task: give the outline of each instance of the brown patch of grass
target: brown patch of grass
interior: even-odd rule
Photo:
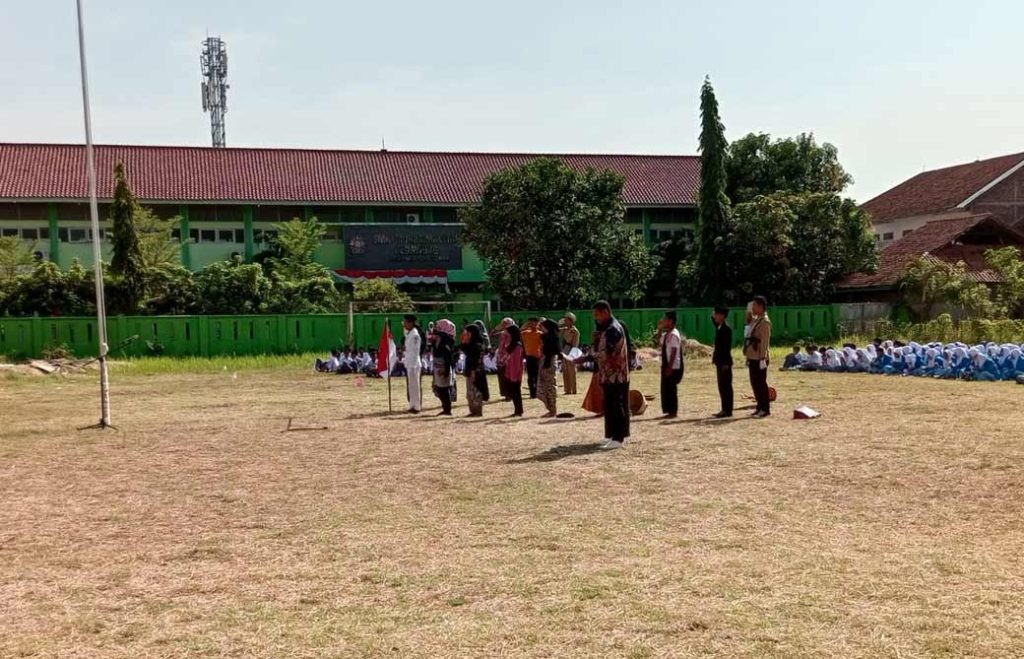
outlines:
[[[121,432],[76,432],[98,416],[93,377],[0,380],[0,656],[624,656],[1015,656],[1024,645],[1024,578],[1021,571],[1024,417],[1014,385],[944,382],[856,375],[772,374],[781,397],[771,420],[706,421],[718,404],[710,370],[693,363],[682,386],[682,419],[674,423],[641,416],[626,449],[608,454],[590,450],[603,434],[600,420],[543,421],[539,404],[528,404],[527,420],[510,421],[505,403],[487,405],[484,419],[387,416],[384,385],[300,371],[137,375],[114,374],[114,416]],[[791,421],[788,411],[804,402],[824,411],[816,421]],[[329,426],[329,431],[282,432],[291,416],[303,427]],[[653,372],[636,378],[643,391],[657,392]],[[560,398],[560,408],[577,410],[583,396]]]

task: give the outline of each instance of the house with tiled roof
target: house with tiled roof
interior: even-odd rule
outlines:
[[[141,202],[162,217],[179,217],[183,264],[193,269],[234,256],[250,260],[263,249],[278,222],[297,217],[315,217],[327,227],[327,237],[316,257],[345,280],[382,276],[414,283],[445,283],[457,292],[483,292],[484,267],[477,255],[459,244],[458,208],[478,201],[487,175],[547,155],[578,169],[595,168],[612,170],[624,176],[625,219],[653,243],[693,230],[700,175],[700,157],[673,155],[474,153],[102,145],[96,147],[101,220],[113,195],[113,165],[124,162],[131,185]],[[18,236],[34,245],[42,255],[66,267],[75,259],[91,264],[84,146],[65,144],[0,144],[0,236]]]
[[[1024,227],[1024,153],[1009,155],[923,172],[870,200],[861,206],[872,216],[873,225],[880,247],[884,247],[934,220],[962,218],[985,213],[1011,226]]]
[[[882,248],[879,257],[879,266],[875,272],[850,274],[839,285],[839,299],[847,301],[863,301],[886,302],[900,298],[900,280],[909,267],[920,257],[953,263],[964,262],[968,272],[975,280],[986,283],[999,283],[999,276],[988,267],[984,256],[988,250],[1009,246],[1018,247],[1024,254],[1024,232],[1007,225],[988,212],[944,219],[932,219],[904,237],[896,240]]]

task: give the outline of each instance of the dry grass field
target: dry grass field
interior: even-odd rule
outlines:
[[[590,419],[541,421],[541,404],[528,401],[526,419],[511,421],[507,404],[490,404],[482,419],[388,416],[382,383],[315,375],[296,365],[282,369],[143,375],[120,368],[114,375],[115,432],[75,430],[97,420],[95,377],[0,379],[0,656],[93,657],[335,657],[368,656],[423,657],[863,657],[1024,656],[1024,387],[849,375],[772,373],[781,396],[772,419],[707,421],[717,402],[711,369],[692,365],[682,387],[682,419],[663,423],[654,409],[634,421],[634,437],[622,451],[596,452],[602,422]],[[824,412],[816,421],[793,421],[791,409],[806,402]],[[655,374],[648,371],[636,379],[641,390],[656,392]],[[577,411],[580,396],[559,399],[562,409]],[[284,432],[289,418],[307,430]]]

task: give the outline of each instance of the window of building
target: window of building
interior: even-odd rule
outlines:
[[[895,235],[891,232],[885,232],[887,233],[883,233],[882,238],[883,241],[889,241],[893,240],[894,236]]]
[[[245,242],[245,234],[244,229],[234,229],[233,242],[240,244]]]
[[[0,230],[0,237],[19,237],[19,230],[16,228],[4,228]]]
[[[89,229],[82,229],[72,228],[68,230],[68,238],[67,242],[77,243],[82,242],[89,242]]]
[[[217,238],[218,242],[234,242],[234,230],[218,230],[218,234]]]
[[[432,210],[432,218],[434,223],[443,224],[454,224],[459,223],[458,210],[457,208],[445,207],[437,207]]]
[[[25,228],[21,230],[21,237],[26,240],[39,240],[39,230],[35,228]]]

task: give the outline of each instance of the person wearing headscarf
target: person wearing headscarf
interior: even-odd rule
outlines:
[[[524,368],[525,355],[519,327],[512,323],[503,331],[502,342],[505,347],[506,359],[504,370],[506,391],[509,399],[514,405],[513,417],[522,417],[524,412],[523,406],[521,386]]]
[[[506,369],[509,357],[509,350],[508,346],[509,336],[508,329],[511,327],[517,327],[515,321],[511,317],[506,317],[501,322],[496,329],[498,336],[498,345],[495,356],[497,367],[497,374],[499,386],[499,393],[506,401],[511,399],[511,389],[506,373]]]
[[[466,396],[469,409],[469,417],[481,417],[483,408],[483,396],[478,386],[479,374],[483,372],[483,357],[484,341],[479,328],[475,323],[466,326],[462,336],[461,350],[465,356],[465,363],[464,372],[466,380]]]
[[[855,351],[855,363],[850,372],[865,373],[870,372],[871,363],[872,361],[867,350],[862,348]]]
[[[542,354],[539,367],[537,393],[538,397],[547,409],[547,417],[554,417],[557,412],[556,369],[559,355],[561,354],[561,344],[557,322],[550,319],[544,319],[540,324]]]
[[[576,327],[576,315],[568,311],[563,318],[563,326],[561,330],[562,353],[569,354],[580,346],[580,331]],[[575,395],[577,391],[576,364],[572,359],[564,359],[562,362],[563,390],[564,395]]]
[[[1001,379],[1001,374],[993,358],[988,354],[989,350],[976,350],[973,359],[973,379],[976,381],[997,381]]]
[[[477,320],[472,324],[477,328],[477,332],[480,337],[481,355],[481,367],[477,369],[476,382],[476,386],[481,396],[482,402],[488,402],[490,398],[489,386],[486,369],[483,366],[483,357],[487,355],[491,348],[491,344],[489,334],[486,329],[486,326],[482,320]]]
[[[436,324],[434,334],[432,338],[433,372],[433,391],[436,397],[441,401],[442,409],[440,415],[451,416],[452,412],[452,406],[455,396],[455,337],[456,327],[452,321],[444,319]]]

